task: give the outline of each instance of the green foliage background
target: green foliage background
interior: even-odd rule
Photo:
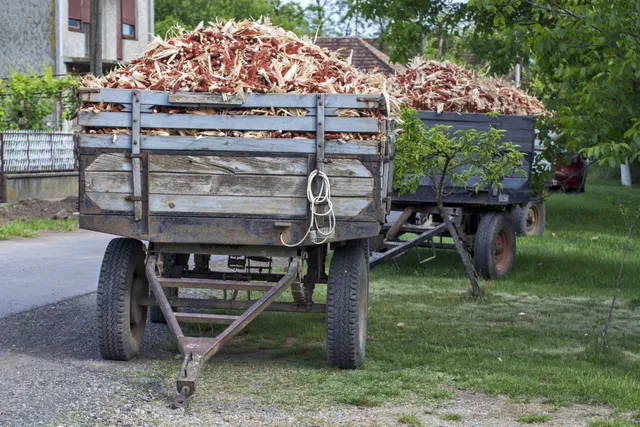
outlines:
[[[55,77],[50,67],[45,64],[43,75],[38,77],[34,72],[23,74],[19,73],[14,70],[10,71],[9,78],[5,81],[0,80],[0,131],[18,129],[22,126],[31,130],[47,130],[46,118],[56,111],[56,105],[62,96],[62,106],[61,119],[67,119],[76,109],[77,103],[74,91],[78,85],[77,77],[70,75]]]

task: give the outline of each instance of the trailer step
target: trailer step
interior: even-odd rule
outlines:
[[[229,315],[192,313],[188,313],[176,312],[175,316],[179,323],[194,323],[217,324],[230,324],[240,317],[239,316],[233,315]]]
[[[186,278],[181,279],[165,278],[159,278],[160,285],[163,287],[178,288],[188,288],[209,289],[228,290],[251,291],[258,291],[265,292],[271,289],[276,283],[264,282],[244,282],[225,280],[206,279]]]

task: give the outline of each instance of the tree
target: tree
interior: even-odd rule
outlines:
[[[299,3],[292,1],[286,3],[282,0],[155,0],[155,26],[157,34],[164,36],[170,28],[177,24],[189,29],[195,27],[201,21],[214,21],[219,18],[224,19],[229,19],[233,18],[237,20],[248,18],[268,17],[272,23],[300,34],[308,34],[310,30],[304,15],[304,10]]]
[[[634,162],[640,155],[640,125],[638,121],[640,106],[640,2],[633,0],[578,0],[570,1],[548,0],[470,0],[478,35],[485,35],[506,29],[517,30],[521,36],[521,41],[530,51],[540,79],[548,83],[552,93],[544,102],[557,113],[551,120],[552,126],[559,130],[560,138],[557,142],[572,152],[580,151],[615,168],[627,160]]]
[[[38,76],[33,73],[22,74],[10,69],[9,78],[5,81],[0,80],[0,131],[7,129],[13,130],[23,128],[34,130],[47,130],[47,118],[56,111],[56,105],[61,104],[61,110],[60,115],[63,120],[67,118],[76,110],[77,102],[74,91],[78,84],[77,78],[69,75],[54,77],[51,68],[45,63],[43,76]]]
[[[469,252],[465,248],[461,235],[444,206],[444,199],[447,189],[453,186],[468,186],[472,180],[475,191],[501,187],[501,180],[507,175],[522,172],[519,168],[522,164],[524,156],[511,142],[500,143],[504,132],[493,128],[486,132],[477,131],[473,129],[458,131],[451,135],[451,126],[438,125],[427,129],[413,109],[402,109],[400,131],[396,144],[393,186],[401,195],[416,192],[419,184],[424,176],[428,176],[434,184],[437,207],[464,265],[474,296],[482,296],[482,291],[478,283]]]
[[[619,289],[627,253],[629,249],[629,245],[634,229],[640,220],[640,207],[634,212],[622,203],[618,203],[618,208],[625,221],[627,229],[627,234],[622,256],[615,289],[612,300],[607,319],[601,334],[600,345],[600,351],[604,352],[606,345],[606,337],[612,318]]]
[[[382,36],[390,49],[390,57],[392,61],[404,63],[418,54],[425,55],[425,38],[428,34],[439,39],[444,36],[460,22],[466,9],[464,4],[451,0],[353,0],[352,13],[360,13],[365,19],[375,20],[382,18],[388,21]]]

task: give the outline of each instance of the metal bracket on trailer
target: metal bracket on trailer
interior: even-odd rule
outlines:
[[[132,163],[133,185],[133,196],[128,196],[128,200],[134,201],[134,216],[136,221],[142,220],[142,184],[140,143],[141,137],[141,98],[140,91],[134,90],[132,94],[132,102],[131,147],[131,152],[130,156]]]
[[[176,408],[188,406],[188,397],[195,393],[198,376],[204,363],[218,352],[220,348],[274,302],[281,294],[295,282],[299,281],[301,273],[299,259],[295,258],[291,260],[287,272],[277,283],[273,283],[267,288],[263,282],[260,286],[265,293],[251,304],[241,316],[235,316],[214,314],[174,313],[170,303],[162,288],[161,280],[157,276],[156,272],[157,254],[149,254],[146,264],[146,274],[151,288],[161,310],[172,333],[177,340],[180,351],[184,358],[176,383],[179,394],[173,401],[172,407]],[[184,322],[218,324],[230,324],[225,330],[214,338],[198,338],[185,336],[179,324],[179,320]],[[215,289],[225,286],[224,281],[208,280],[208,288]],[[246,282],[243,286],[248,289],[259,285]],[[180,279],[162,279],[168,282],[180,282]]]
[[[446,223],[442,223],[435,227],[428,229],[415,237],[407,241],[385,241],[385,245],[392,245],[393,247],[384,252],[373,252],[370,258],[370,269],[371,269],[383,262],[389,260],[393,260],[409,252],[411,249],[419,247],[421,244],[446,230]]]

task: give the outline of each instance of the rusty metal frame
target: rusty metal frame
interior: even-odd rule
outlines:
[[[292,258],[285,275],[257,300],[253,301],[243,314],[235,318],[224,331],[214,338],[197,338],[185,336],[169,301],[156,274],[157,255],[151,252],[146,259],[146,275],[149,281],[150,287],[172,333],[177,340],[180,351],[184,358],[176,383],[179,395],[173,402],[173,407],[186,407],[188,402],[187,398],[195,392],[198,377],[203,364],[219,351],[221,347],[244,328],[262,312],[266,309],[295,282],[300,280],[301,274],[301,263],[299,258]]]

